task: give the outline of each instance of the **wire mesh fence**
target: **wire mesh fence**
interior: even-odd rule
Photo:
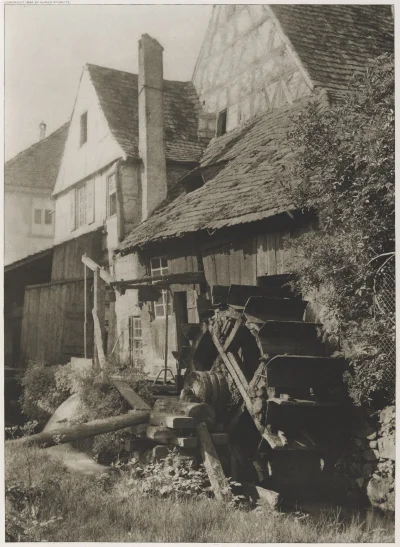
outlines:
[[[375,309],[375,313],[384,317],[387,323],[388,327],[385,335],[380,337],[380,347],[382,358],[385,362],[383,380],[386,389],[390,397],[394,399],[395,395],[396,367],[395,317],[395,253],[382,256],[380,264],[376,272],[374,282]]]

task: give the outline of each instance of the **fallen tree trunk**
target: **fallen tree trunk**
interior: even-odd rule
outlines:
[[[126,428],[126,427],[149,422],[150,411],[133,411],[120,416],[114,416],[76,425],[63,427],[49,431],[43,431],[39,433],[6,442],[23,445],[36,445],[44,448],[51,446],[70,442]]]

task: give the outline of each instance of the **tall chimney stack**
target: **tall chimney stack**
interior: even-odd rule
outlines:
[[[144,165],[142,176],[142,220],[146,219],[167,196],[167,182],[164,136],[163,97],[163,48],[158,42],[147,34],[143,34],[139,42],[139,76],[138,80],[139,122],[139,153]]]
[[[39,140],[41,140],[45,138],[46,134],[46,124],[43,122],[42,121],[39,125]]]

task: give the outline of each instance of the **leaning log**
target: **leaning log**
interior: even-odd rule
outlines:
[[[205,468],[207,472],[214,495],[217,500],[221,500],[230,501],[232,498],[232,493],[227,479],[225,476],[220,460],[214,446],[212,439],[205,423],[199,423],[196,427],[197,434],[199,439],[201,452]]]
[[[60,428],[49,431],[43,431],[39,433],[6,442],[23,445],[36,445],[44,448],[58,444],[69,443],[78,440],[126,428],[135,425],[149,422],[150,411],[133,411],[120,416],[115,416],[96,420],[82,424],[73,425]]]

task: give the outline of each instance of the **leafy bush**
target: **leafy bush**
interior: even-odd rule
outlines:
[[[50,366],[43,363],[30,361],[21,379],[21,384],[23,388],[23,393],[20,399],[21,408],[24,414],[31,420],[36,420],[39,424],[44,425],[56,409],[69,395],[69,389],[61,388],[57,384],[55,376],[57,371],[61,370],[63,365],[56,365]]]
[[[100,418],[104,418],[123,414],[132,409],[116,388],[112,384],[102,387],[99,383],[99,371],[93,366],[85,366],[69,363],[56,371],[55,377],[57,388],[62,392],[67,390],[78,395],[80,403],[79,416],[76,417],[76,424]],[[129,434],[125,429],[96,436],[93,441],[92,452],[95,458],[102,463],[108,464],[117,459],[124,450],[125,440],[129,438]],[[110,364],[107,371],[109,375],[116,374],[125,381],[145,400],[152,402],[150,391],[144,377],[137,370],[130,368],[123,368],[118,363]]]
[[[381,348],[382,335],[394,342],[394,317],[377,313],[374,304],[374,277],[380,264],[376,257],[394,251],[395,238],[394,207],[394,65],[392,56],[384,55],[378,59],[372,68],[353,77],[352,90],[343,104],[324,109],[314,101],[295,122],[295,129],[288,137],[294,153],[290,166],[290,180],[296,181],[289,189],[295,204],[300,208],[317,212],[318,228],[289,242],[297,254],[297,288],[306,296],[318,289],[318,302],[327,331],[341,341],[341,350],[352,365],[347,378],[351,395],[357,404],[370,403],[383,394],[390,399],[391,386],[385,380],[385,371],[390,363]]]
[[[142,466],[139,461],[134,459],[123,466],[122,479],[117,488],[117,493],[122,499],[134,495],[136,491],[151,496],[171,497],[172,496],[182,499],[188,499],[203,498],[210,494],[210,485],[207,474],[202,464],[197,469],[193,467],[193,462],[189,459],[182,458],[176,450],[172,450],[167,457],[159,462],[152,463]]]

